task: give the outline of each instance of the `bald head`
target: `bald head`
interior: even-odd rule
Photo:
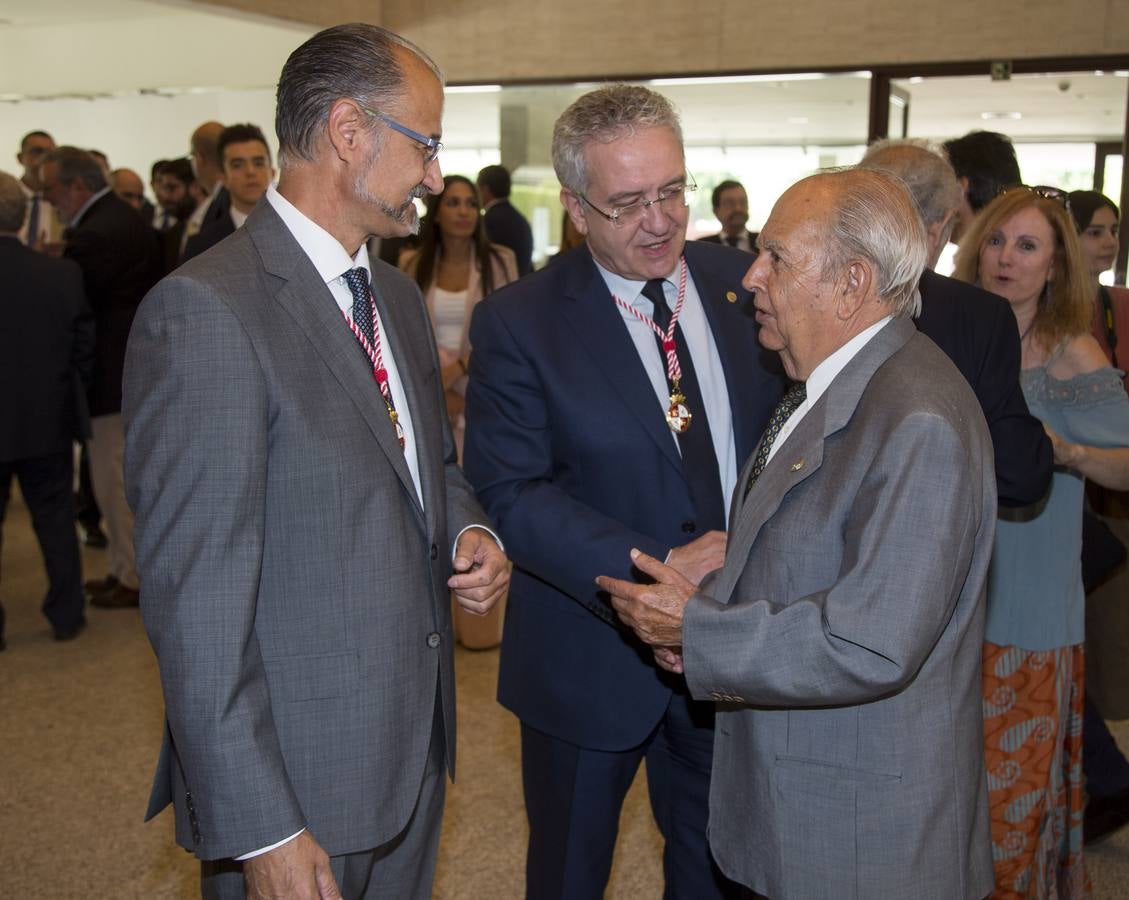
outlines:
[[[925,225],[929,247],[927,265],[932,268],[949,238],[962,197],[960,183],[946,157],[927,142],[914,140],[883,140],[870,147],[860,163],[861,167],[887,172],[899,178],[910,192]]]
[[[111,173],[111,187],[115,194],[135,209],[141,210],[144,199],[144,187],[141,177],[135,172],[127,168],[118,168]]]
[[[27,202],[26,195],[17,178],[5,172],[0,172],[0,235],[15,235],[22,227],[26,211]]]
[[[222,174],[222,162],[219,151],[219,139],[225,126],[218,122],[210,121],[202,124],[193,132],[190,142],[192,164],[197,178],[210,193]]]

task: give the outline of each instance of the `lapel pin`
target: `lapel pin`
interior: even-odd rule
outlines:
[[[804,459],[799,459],[791,465],[791,471],[794,472],[798,471],[802,469],[805,463]]]
[[[736,293],[732,291],[728,291],[726,294],[726,298],[729,303],[735,303],[737,299]]]

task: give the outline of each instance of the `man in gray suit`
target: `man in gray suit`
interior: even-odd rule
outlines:
[[[760,236],[761,253],[743,282],[755,292],[761,344],[779,353],[788,375],[795,380],[741,476],[730,523],[725,565],[694,588],[680,573],[635,550],[632,560],[657,582],[648,586],[600,577],[623,621],[653,648],[660,665],[685,674],[693,696],[718,701],[710,821],[711,848],[723,872],[769,898],[865,897],[982,898],[993,889],[980,705],[983,592],[992,543],[996,502],[990,438],[975,396],[957,369],[911,321],[926,253],[924,231],[912,201],[900,182],[884,172],[853,170],[811,176],[784,193]]]
[[[148,814],[174,804],[178,842],[202,859],[204,896],[420,898],[429,897],[444,797],[444,769],[454,774],[454,687],[449,588],[462,608],[485,614],[509,582],[506,560],[459,470],[447,421],[431,328],[415,283],[366,254],[368,236],[404,236],[419,227],[412,199],[443,187],[437,156],[443,96],[440,73],[421,51],[392,33],[369,25],[343,25],[318,33],[292,54],[279,77],[277,117],[281,178],[231,239],[178,269],[147,297],[132,329],[125,378],[128,490],[136,514],[142,614],[160,665],[168,725]]]

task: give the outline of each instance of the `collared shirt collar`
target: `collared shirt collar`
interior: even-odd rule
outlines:
[[[364,268],[371,279],[371,272],[366,244],[362,243],[355,257],[351,258],[339,241],[300,211],[278,192],[274,184],[267,188],[266,199],[278,214],[309,258],[323,280],[327,284],[340,277],[348,270],[358,266]]]
[[[235,206],[231,206],[229,209],[230,218],[235,228],[238,229],[242,227],[248,218],[248,214],[239,211]]]
[[[91,196],[88,200],[80,209],[68,225],[73,228],[78,225],[86,213],[96,202],[109,193],[111,189],[107,186],[102,189]]]
[[[609,270],[593,257],[596,266],[612,294],[618,297],[631,305],[636,305],[646,282],[629,279]],[[680,260],[671,272],[664,276],[665,280],[677,284]],[[652,301],[644,299],[648,305]]]
[[[816,366],[806,381],[807,407],[812,406],[827,389],[835,378],[850,361],[893,317],[886,316],[852,338]]]

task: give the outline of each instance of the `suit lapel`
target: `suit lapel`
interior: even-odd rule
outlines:
[[[266,271],[284,282],[274,298],[297,325],[361,414],[423,520],[423,512],[401,448],[372,374],[371,366],[348,328],[332,295],[309,259],[269,204],[261,202],[250,215],[245,226],[259,252]],[[415,362],[409,359],[400,364],[398,355],[398,367],[408,370]]]
[[[754,543],[762,527],[777,511],[790,491],[815,473],[822,466],[826,439],[850,423],[865,390],[876,370],[913,337],[917,329],[910,318],[892,320],[860,350],[839,373],[794,431],[776,452],[747,496],[742,499],[754,460],[751,455],[737,481],[725,566],[719,579],[716,596],[727,602],[743,570]]]
[[[626,409],[626,418],[634,419],[678,472],[682,472],[681,458],[655,397],[654,390],[616,305],[587,248],[581,247],[567,259],[571,269],[564,276],[564,315],[574,329],[577,346],[585,348],[595,369],[601,372]],[[594,396],[593,403],[601,400]]]

